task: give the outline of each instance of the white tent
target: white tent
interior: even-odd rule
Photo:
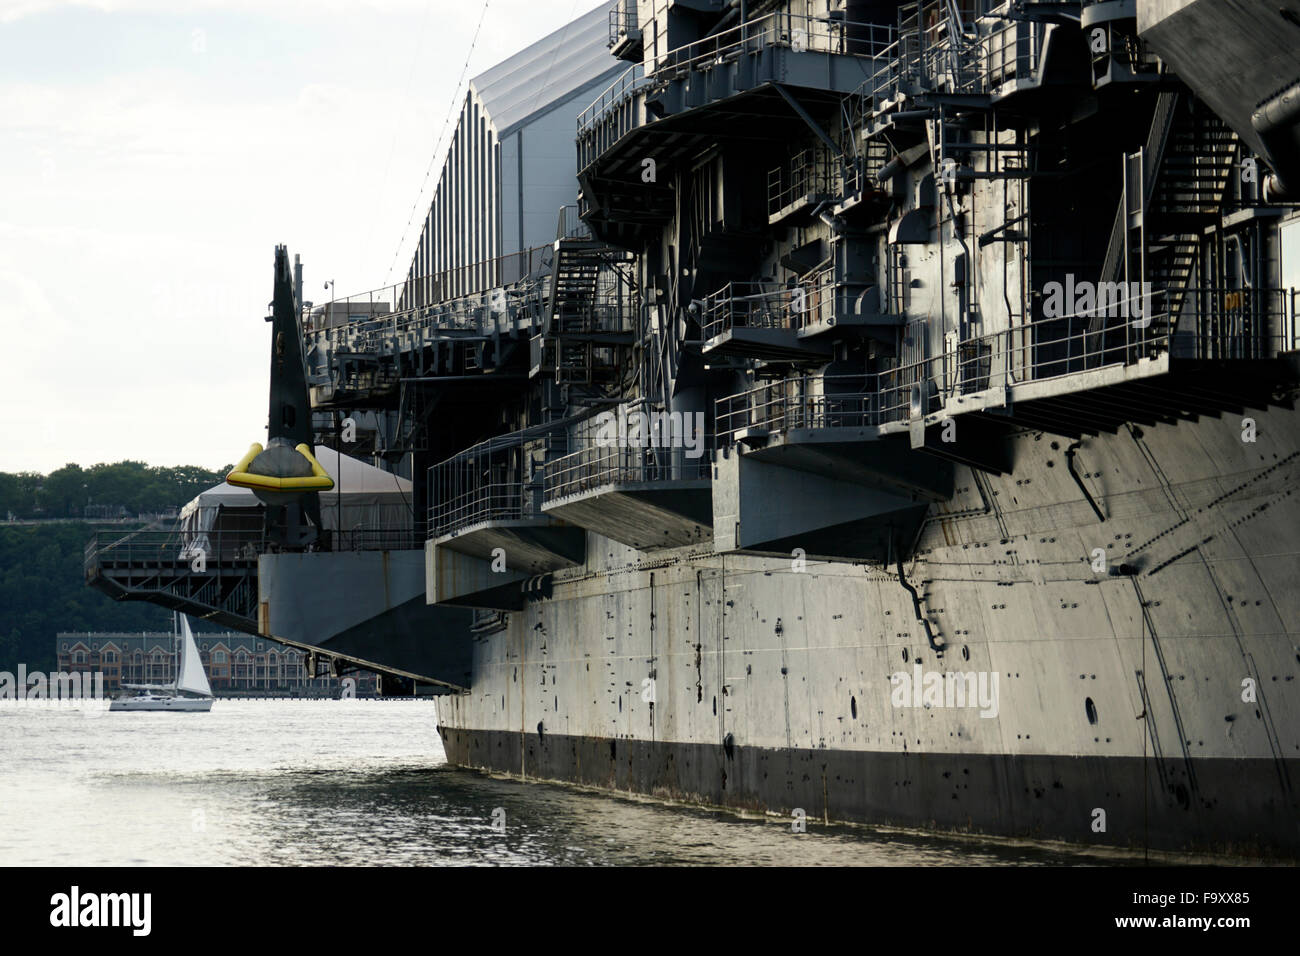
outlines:
[[[414,527],[410,481],[324,446],[316,446],[315,456],[335,483],[334,489],[319,494],[323,527],[332,531],[342,530],[345,542],[349,532],[410,532]],[[265,506],[250,489],[232,486],[223,482],[206,490],[187,503],[180,513],[182,536],[186,556],[201,552],[212,556],[231,557],[242,551],[251,554],[260,540]]]

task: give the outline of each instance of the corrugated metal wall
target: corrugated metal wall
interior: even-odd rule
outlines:
[[[464,294],[492,286],[497,280],[493,260],[511,249],[503,250],[500,232],[500,146],[497,135],[476,92],[471,90],[466,98],[438,184],[420,236],[407,280],[414,280],[417,304],[426,304],[446,297]]]
[[[581,17],[472,80],[406,278],[408,304],[422,305],[487,289],[518,279],[518,261],[501,259],[553,241],[560,206],[576,202],[575,118],[626,65],[614,59],[607,50],[607,10],[601,7]]]

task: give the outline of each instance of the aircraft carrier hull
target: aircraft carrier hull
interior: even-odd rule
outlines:
[[[911,754],[814,749],[736,748],[729,758],[718,744],[609,739],[501,731],[468,731],[443,728],[442,734],[449,761],[459,766],[744,811],[775,813],[791,818],[793,807],[803,808],[810,821],[852,822],[937,832],[954,832],[1101,846],[1270,857],[1285,845],[1295,857],[1294,804],[1276,796],[1279,769],[1271,759],[1197,758],[1193,763],[1207,811],[1200,815],[1161,795],[1146,760],[1130,757]],[[1126,839],[1108,840],[1089,831],[1098,792],[1113,813],[1110,826],[1123,825]],[[1294,777],[1300,762],[1289,758],[1285,771]]]
[[[1069,842],[1078,845],[1300,857],[1300,721],[1296,495],[1300,434],[1293,410],[1275,407],[1169,424],[1131,425],[1082,441],[1074,465],[1107,520],[1099,520],[1068,471],[1065,440],[1035,431],[1014,437],[1015,472],[997,478],[958,468],[954,500],[932,508],[905,573],[933,633],[933,646],[897,573],[879,566],[678,550],[647,555],[592,535],[586,567],[557,574],[552,596],[509,614],[504,629],[475,638],[471,690],[438,700],[439,728],[450,763],[460,766],[778,815]],[[973,699],[921,690],[933,673],[961,673]]]

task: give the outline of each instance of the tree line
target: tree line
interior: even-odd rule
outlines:
[[[0,520],[100,518],[124,514],[128,515],[161,513],[181,506],[205,489],[222,481],[232,466],[215,471],[196,466],[152,466],[136,461],[97,464],[84,468],[77,464],[69,464],[46,475],[33,472],[0,473]]]
[[[91,523],[71,522],[63,524],[18,525],[8,526],[0,522],[0,671],[16,672],[17,664],[24,663],[31,670],[48,671],[54,669],[56,634],[61,631],[170,631],[171,613],[158,606],[141,602],[116,602],[85,585],[83,551],[95,528]]]
[[[232,466],[214,471],[195,466],[150,466],[142,462],[125,461],[86,467],[70,464],[49,474],[0,472],[0,670],[14,671],[20,662],[32,669],[52,670],[55,662],[55,637],[59,631],[168,631],[171,627],[171,614],[158,606],[141,602],[115,602],[84,584],[84,547],[96,528],[85,516],[154,514],[181,507],[202,491],[222,481]],[[11,513],[16,519],[71,518],[67,524],[11,525],[6,520]]]

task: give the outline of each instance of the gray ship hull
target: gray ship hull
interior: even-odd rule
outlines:
[[[1073,463],[1107,520],[1100,522],[1068,471],[1066,440],[1030,431],[1014,438],[1015,472],[997,478],[958,468],[954,500],[931,509],[904,576],[917,591],[933,644],[896,572],[871,566],[677,550],[649,556],[592,534],[586,566],[557,574],[552,596],[509,615],[504,629],[475,639],[470,692],[439,699],[439,728],[451,764],[745,810],[830,820],[1062,841],[1089,846],[1300,856],[1300,698],[1296,529],[1300,435],[1293,410],[1251,412],[1257,440],[1244,442],[1241,414],[1127,428],[1084,440]],[[920,671],[967,674],[989,691],[984,702],[904,687]]]
[[[1268,758],[1195,758],[1193,763],[1204,808],[1193,809],[1180,798],[1161,793],[1158,771],[1142,758],[1126,757],[858,752],[829,749],[734,748],[730,756],[717,744],[611,739],[442,728],[448,760],[458,766],[748,812],[778,813],[788,818],[797,806],[813,821],[850,822],[929,831],[985,835],[1137,850],[1144,847],[1190,853],[1223,853],[1253,857],[1295,856],[1295,803],[1278,794],[1279,771],[1295,777],[1300,761],[1286,759],[1284,771]],[[1097,805],[1110,809],[1108,827],[1123,826],[1125,838],[1109,840],[1089,829]]]

